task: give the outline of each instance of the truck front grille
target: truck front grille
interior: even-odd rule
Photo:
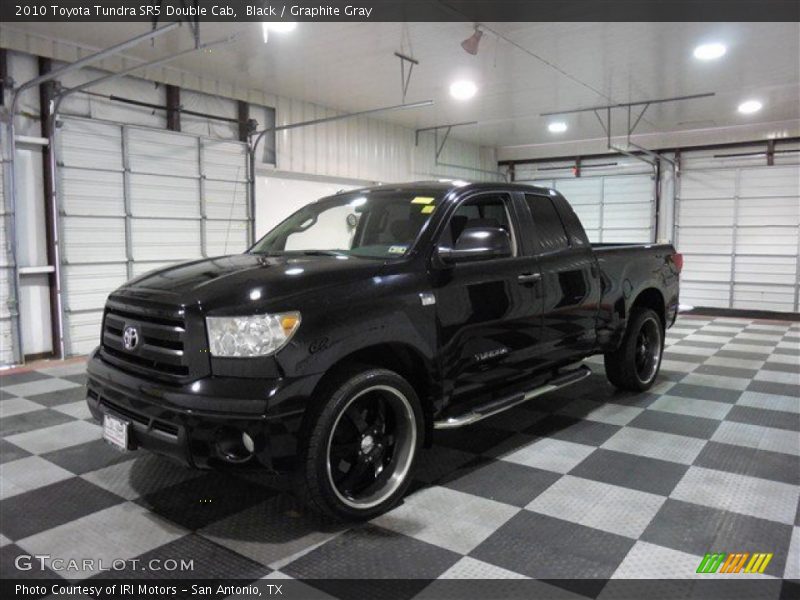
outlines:
[[[121,367],[163,378],[183,378],[191,375],[191,367],[186,350],[186,324],[183,311],[178,308],[133,305],[127,301],[123,302],[110,299],[107,303],[103,322],[102,345],[104,356],[107,360]],[[129,326],[136,331],[136,345],[132,348],[126,348],[124,342],[124,333]]]

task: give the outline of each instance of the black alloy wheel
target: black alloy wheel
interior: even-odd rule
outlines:
[[[309,417],[307,440],[296,479],[296,490],[309,507],[316,512],[340,520],[362,520],[371,518],[386,511],[399,502],[409,485],[414,462],[421,446],[425,428],[420,401],[413,387],[400,375],[390,370],[360,365],[353,365],[330,380],[318,397],[318,406]]]
[[[664,327],[661,319],[652,309],[642,308],[635,308],[630,315],[625,333],[619,347],[615,350],[604,355],[605,372],[608,379],[617,388],[633,391],[644,391],[652,387],[659,373],[664,347]]]

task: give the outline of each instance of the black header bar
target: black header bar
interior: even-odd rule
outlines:
[[[349,0],[286,1],[256,0],[1,0],[0,5],[0,21],[8,23],[45,21],[54,22],[166,22],[178,20],[217,22],[257,21],[356,22],[428,21],[496,22],[501,21],[550,22],[608,22],[613,21],[650,22],[737,22],[800,21],[800,0]]]

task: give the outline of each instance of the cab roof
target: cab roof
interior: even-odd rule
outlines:
[[[517,183],[497,182],[470,182],[457,180],[434,180],[383,184],[350,190],[342,190],[336,194],[351,193],[366,193],[376,191],[390,191],[416,193],[434,193],[445,195],[453,190],[466,191],[478,190],[495,191],[515,191],[550,195],[553,190],[549,188]]]

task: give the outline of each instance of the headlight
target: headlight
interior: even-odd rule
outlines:
[[[281,349],[290,339],[299,326],[301,318],[300,312],[287,312],[285,313],[233,317],[206,317],[210,352],[213,357],[254,357],[271,355]]]

